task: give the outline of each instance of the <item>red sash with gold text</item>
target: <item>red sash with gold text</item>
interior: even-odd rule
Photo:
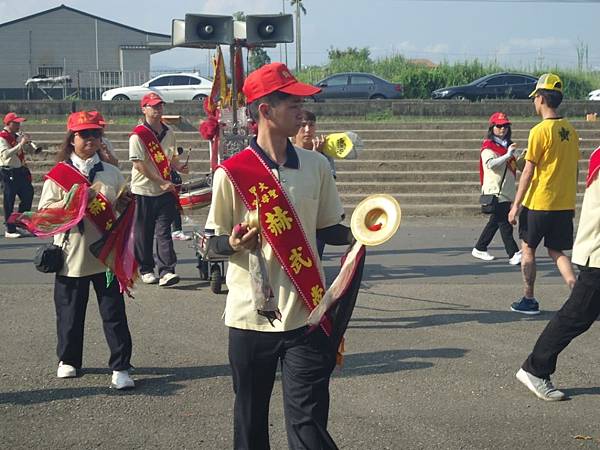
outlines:
[[[228,159],[221,165],[238,192],[248,210],[255,210],[258,206],[261,233],[272,248],[279,262],[309,310],[312,311],[320,302],[325,292],[324,283],[319,272],[317,259],[307,239],[300,220],[285,192],[272,172],[256,152],[249,147],[236,155]],[[332,328],[329,316],[324,316],[320,326],[329,337]]]
[[[6,130],[4,128],[0,133],[0,138],[2,138],[6,140],[11,148],[15,147],[17,145],[17,141],[14,135]],[[25,165],[25,158],[23,150],[22,149],[17,152],[17,155],[22,164]]]
[[[116,217],[113,211],[110,201],[101,193],[97,193],[95,198],[87,203],[86,216],[92,221],[99,231],[102,234],[111,229],[115,221]],[[71,165],[65,162],[60,162],[45,175],[45,178],[50,179],[68,193],[74,184],[86,184],[90,187],[90,182],[84,175]]]
[[[171,181],[170,174],[171,170],[169,161],[163,149],[154,132],[144,125],[139,125],[134,128],[132,134],[138,135],[142,141],[149,155],[151,160],[154,164],[162,178],[167,181]]]
[[[594,177],[600,168],[600,146],[591,154],[589,162],[588,175],[586,179],[586,187],[589,187]]]

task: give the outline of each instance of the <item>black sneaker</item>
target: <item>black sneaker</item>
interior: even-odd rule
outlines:
[[[539,307],[539,303],[534,298],[530,299],[523,297],[518,301],[511,304],[511,311],[529,315],[536,315],[540,313]]]

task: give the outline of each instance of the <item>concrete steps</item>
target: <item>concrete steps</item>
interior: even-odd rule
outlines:
[[[337,161],[337,186],[348,214],[360,200],[373,193],[389,193],[400,201],[404,216],[461,216],[478,214],[479,179],[478,168],[479,148],[487,127],[487,117],[475,120],[402,120],[394,122],[379,122],[328,120],[320,123],[320,132],[324,134],[351,129],[363,138],[364,147],[357,160]],[[35,202],[39,196],[44,175],[54,164],[55,155],[65,135],[64,124],[42,124],[26,123],[25,129],[45,150],[37,155],[32,155],[31,167],[36,193]],[[193,149],[189,160],[192,176],[183,176],[184,181],[207,174],[210,170],[208,143],[194,131],[176,131],[178,146]],[[589,154],[600,144],[600,122],[586,122],[578,120],[573,122],[581,139],[582,160],[579,166],[579,203],[583,192]],[[124,175],[130,177],[131,164],[128,160],[128,136],[134,124],[110,124],[106,134],[115,147]],[[514,119],[513,138],[521,149],[525,147],[530,129],[537,121]]]

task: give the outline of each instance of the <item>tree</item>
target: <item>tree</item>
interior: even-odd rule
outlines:
[[[245,22],[246,21],[246,17],[244,12],[242,11],[237,11],[233,13],[232,16],[235,21],[241,21]]]
[[[271,62],[271,59],[267,53],[263,48],[257,47],[249,50],[250,54],[249,59],[249,63],[251,70],[255,70]]]
[[[307,14],[307,11],[303,4],[303,0],[290,0],[291,7],[295,7],[296,11],[295,13],[296,17],[296,38],[295,36],[296,44],[296,70],[298,73],[301,69],[301,30],[300,11],[305,15]]]

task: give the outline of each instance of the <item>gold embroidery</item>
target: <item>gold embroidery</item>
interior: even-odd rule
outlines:
[[[106,209],[106,203],[98,198],[97,197],[93,199],[93,200],[88,206],[88,208],[91,214],[95,216],[97,215]]]
[[[313,264],[310,258],[303,259],[302,252],[303,249],[300,245],[299,247],[293,248],[289,257],[289,260],[291,264],[291,267],[295,274],[298,274],[303,267],[311,268]]]
[[[316,285],[311,288],[311,295],[313,303],[316,307],[319,304],[323,297],[324,292],[322,288],[318,285]]]
[[[284,211],[279,206],[275,206],[272,213],[266,212],[266,222],[268,226],[269,231],[276,236],[283,233],[283,232],[292,228],[293,219],[288,216],[288,211]]]

